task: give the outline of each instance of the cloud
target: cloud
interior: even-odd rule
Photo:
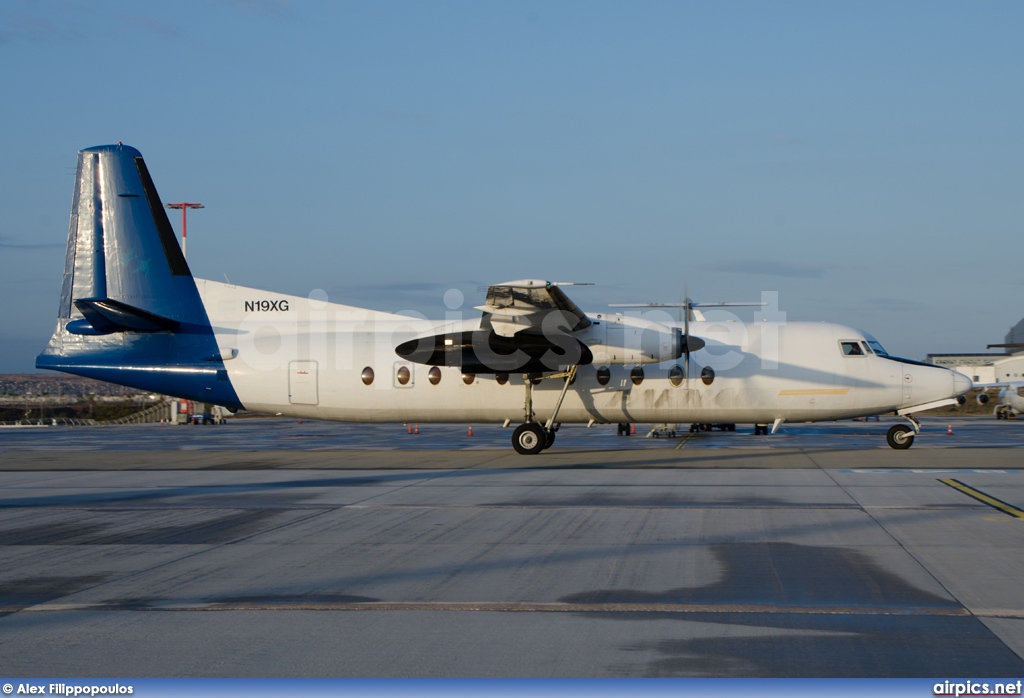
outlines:
[[[709,271],[729,273],[751,274],[795,278],[822,278],[828,270],[835,268],[835,265],[813,265],[782,261],[762,260],[724,260],[705,264],[699,268]]]
[[[172,38],[178,38],[184,36],[184,30],[179,26],[163,19],[139,15],[135,15],[127,19],[126,23],[134,28],[149,34]]]
[[[115,7],[106,6],[100,3],[80,0],[54,0],[45,3],[23,3],[19,9],[11,9],[10,4],[0,5],[0,44],[57,42],[68,43],[99,39],[107,41],[114,37],[122,36],[127,32],[178,40],[186,36],[185,28],[159,14],[125,14]],[[244,10],[253,5],[267,5],[272,7],[281,3],[268,2],[235,3]],[[263,9],[262,14],[272,13],[279,17],[285,16],[284,11],[275,11]]]
[[[873,298],[869,299],[865,299],[862,304],[878,310],[899,312],[904,313],[915,312],[919,312],[929,307],[929,304],[919,301],[897,298]]]
[[[771,140],[777,143],[789,145],[798,145],[803,143],[802,139],[785,133],[776,133],[771,136]]]
[[[82,33],[74,23],[63,18],[54,18],[46,16],[36,15],[26,12],[10,12],[3,17],[0,29],[0,44],[19,42],[27,42],[31,43],[55,40],[60,41],[72,41],[82,38]]]
[[[336,285],[326,289],[329,301],[338,303],[359,305],[377,309],[406,310],[435,314],[446,309],[445,294],[452,289],[460,290],[463,295],[462,309],[472,306],[474,298],[473,291],[479,284],[475,282],[457,282],[444,284],[433,282],[400,282],[359,285]]]
[[[293,4],[290,0],[231,0],[231,4],[237,9],[259,15],[269,19],[281,19],[290,20],[295,18],[295,12]]]
[[[25,243],[9,242],[5,236],[0,236],[0,249],[11,250],[35,250],[42,249],[61,248],[65,246],[66,242],[42,243]]]

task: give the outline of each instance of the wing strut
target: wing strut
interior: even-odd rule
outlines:
[[[556,374],[550,377],[565,376],[565,381],[559,397],[554,409],[545,426],[545,429],[550,432],[552,428],[569,386],[575,378],[578,366],[573,364],[565,374]]]

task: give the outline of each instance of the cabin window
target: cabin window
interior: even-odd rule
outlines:
[[[397,369],[396,377],[399,384],[404,386],[408,384],[411,378],[411,373],[408,367],[402,366]]]
[[[436,365],[429,370],[428,374],[428,378],[429,382],[433,385],[438,385],[441,380],[442,375],[440,370]]]
[[[495,374],[495,378],[496,382],[500,385],[504,385],[508,382],[509,378],[509,374],[506,372],[499,372]]]
[[[611,374],[609,367],[602,367],[596,370],[596,377],[598,384],[603,386],[608,384],[610,380]]]
[[[631,370],[630,375],[631,380],[634,385],[639,385],[643,382],[644,378],[644,372],[642,366],[636,366]]]
[[[857,341],[841,341],[840,343],[843,355],[846,356],[863,356],[866,354]]]
[[[673,365],[669,372],[668,377],[673,386],[678,386],[682,383],[684,376],[683,369],[677,365]]]
[[[374,379],[374,370],[370,367],[365,367],[361,373],[361,378],[362,382],[366,385],[371,385]]]
[[[701,374],[701,378],[702,382],[706,385],[711,385],[715,378],[715,371],[709,366],[707,366],[702,369]]]

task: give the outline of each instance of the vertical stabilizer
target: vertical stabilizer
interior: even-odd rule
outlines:
[[[76,300],[113,300],[148,313],[179,322],[202,322],[205,317],[196,287],[143,158],[137,149],[122,145],[92,147],[80,152],[69,231],[68,248],[59,318],[74,317]]]
[[[237,407],[238,400],[229,384],[202,300],[145,163],[138,150],[121,144],[90,148],[80,151],[71,214],[65,267],[57,327],[48,347],[37,357],[37,367],[63,371],[193,399]]]

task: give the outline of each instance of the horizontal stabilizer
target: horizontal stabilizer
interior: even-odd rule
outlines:
[[[173,330],[179,326],[179,322],[126,304],[119,301],[106,298],[102,299],[78,299],[74,301],[75,307],[81,312],[88,324],[79,321],[69,323],[66,329],[76,334],[107,334],[126,331],[147,333]]]

